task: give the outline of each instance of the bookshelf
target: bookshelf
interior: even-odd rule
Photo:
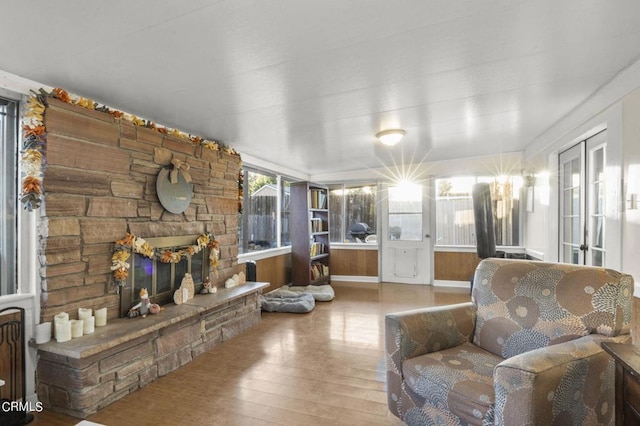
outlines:
[[[303,286],[328,284],[330,281],[329,260],[330,253],[329,228],[328,188],[307,182],[291,183],[291,231],[292,253],[292,285],[298,285]]]

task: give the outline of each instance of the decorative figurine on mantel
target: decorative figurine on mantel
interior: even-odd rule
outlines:
[[[163,309],[157,304],[151,303],[146,288],[141,289],[139,294],[141,301],[130,308],[128,312],[128,317],[133,318],[141,315],[144,319],[148,314],[155,314],[159,313]]]
[[[229,288],[244,284],[246,283],[246,276],[244,272],[240,272],[239,274],[235,274],[230,278],[228,278],[225,282],[225,288]]]
[[[208,275],[203,283],[203,287],[200,293],[203,294],[212,294],[217,292],[217,287],[212,285],[212,284],[210,279]]]
[[[186,302],[194,297],[195,288],[193,279],[191,273],[185,273],[185,274],[182,280],[180,288],[174,292],[173,300],[175,304],[179,305]]]

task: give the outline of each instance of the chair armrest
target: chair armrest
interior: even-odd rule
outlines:
[[[385,315],[385,342],[387,373],[387,393],[389,408],[394,414],[400,417],[402,386],[402,364],[405,360],[424,354],[449,348],[470,341],[475,325],[476,307],[472,302],[460,304],[426,308]]]
[[[531,351],[509,358],[497,365],[494,370],[495,403],[494,410],[494,424],[516,424],[523,425],[546,424],[584,424],[588,423],[609,424],[613,420],[614,410],[614,361],[601,347],[602,341],[625,342],[630,341],[630,335],[611,337],[593,334],[570,341]]]

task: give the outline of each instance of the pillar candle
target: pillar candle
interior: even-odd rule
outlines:
[[[100,308],[102,309],[97,309],[95,312],[95,326],[99,327],[104,326],[107,324],[107,308]]]
[[[83,320],[84,321],[83,326],[83,334],[90,334],[94,333],[95,329],[95,316],[89,316],[89,317]]]
[[[92,309],[90,308],[79,308],[78,311],[78,319],[80,320],[84,320],[91,316],[92,314]]]
[[[69,316],[68,313],[64,312],[62,312],[54,316],[54,337],[58,336],[57,335],[57,328],[55,327],[55,323],[56,325],[58,321],[63,320],[69,320]]]
[[[83,328],[84,320],[71,320],[70,323],[71,333],[71,337],[73,338],[77,338],[82,337],[83,333]]]
[[[43,322],[43,323],[36,325],[35,340],[37,344],[42,344],[50,341],[52,333],[52,322]]]
[[[71,322],[67,319],[58,319],[55,323],[55,327],[56,341],[60,343],[65,342],[71,339]]]

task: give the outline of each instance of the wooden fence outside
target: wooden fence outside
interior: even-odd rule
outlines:
[[[244,212],[249,213],[248,220],[247,241],[263,249],[274,247],[277,240],[277,222],[275,217],[277,210],[277,196],[259,196],[257,197],[249,197],[249,206],[246,206]],[[289,218],[288,202],[285,202],[285,208],[283,209],[281,222],[282,224],[282,245],[290,245]]]
[[[475,224],[472,199],[468,197],[439,197],[436,203],[436,245],[453,245],[476,246]],[[504,201],[493,201],[494,217],[494,225],[496,236],[496,245],[519,245],[518,234],[519,223],[517,214],[519,207],[518,200],[510,200],[510,206]]]

